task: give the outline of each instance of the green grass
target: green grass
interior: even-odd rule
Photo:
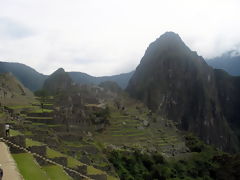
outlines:
[[[47,109],[39,109],[37,110],[32,111],[29,113],[48,113],[53,112],[53,110]]]
[[[64,125],[60,124],[53,124],[49,125],[46,126],[50,127],[62,127]]]
[[[34,134],[30,131],[24,131],[24,133],[23,134],[27,136],[30,136]]]
[[[65,156],[64,157],[66,156],[61,153],[52,149],[48,148],[47,149],[47,157],[52,158]]]
[[[28,119],[54,119],[51,117],[25,117]]]
[[[16,162],[19,170],[25,180],[45,180],[49,179],[49,178],[46,173],[39,165],[35,163],[35,160],[33,156],[29,154],[25,153],[22,153],[18,154],[12,154],[12,155]]]
[[[2,117],[6,114],[4,112],[0,112],[0,117]]]
[[[68,167],[73,168],[79,166],[77,165],[81,166],[83,164],[81,162],[69,156],[67,156],[68,160]]]
[[[51,158],[60,157],[67,157],[68,163],[68,167],[74,168],[75,167],[79,165],[82,165],[82,163],[70,156],[65,155],[59,152],[49,148],[47,148],[47,157]]]
[[[52,106],[54,104],[50,103],[44,103],[45,106]]]
[[[32,125],[36,126],[43,125],[47,125],[44,123],[32,123]]]
[[[8,106],[8,108],[13,109],[22,109],[31,108],[35,108],[35,107],[30,105],[26,106],[27,105],[23,106],[17,105],[19,106]]]
[[[10,136],[12,136],[23,135],[21,132],[14,130],[11,129],[10,132]]]
[[[87,169],[88,174],[91,174],[89,175],[94,174],[103,174],[103,172],[102,171],[95,168],[91,166],[88,166]]]
[[[27,147],[34,146],[40,146],[45,144],[42,143],[37,141],[31,140],[33,139],[26,138],[26,145]]]
[[[68,141],[64,141],[64,144],[68,146],[77,147],[82,147],[83,145],[84,144],[80,143],[77,141],[72,142]]]
[[[50,166],[45,166],[42,168],[46,171],[47,175],[51,178],[49,179],[56,180],[72,180],[72,178],[64,172],[63,168],[55,165],[48,165]]]

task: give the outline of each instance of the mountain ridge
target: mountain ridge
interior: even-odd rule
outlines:
[[[26,65],[21,63],[7,62],[0,61],[0,73],[2,73],[11,72],[24,86],[33,91],[40,90],[42,87],[44,82],[47,78],[50,75],[45,75],[40,73],[29,66]],[[132,72],[109,76],[102,76],[98,77],[92,76],[86,73],[80,72],[68,72],[70,76],[75,83],[88,84],[100,84],[101,82],[108,81],[113,81],[117,83],[122,89],[125,89],[130,78],[133,73],[133,70]]]

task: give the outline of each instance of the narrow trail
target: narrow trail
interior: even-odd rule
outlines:
[[[3,173],[3,180],[23,180],[23,179],[19,172],[15,162],[9,151],[9,150],[6,144],[2,142],[0,142],[0,164],[2,165]]]

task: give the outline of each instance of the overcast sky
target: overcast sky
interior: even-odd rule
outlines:
[[[196,51],[205,58],[210,58],[232,49],[239,49],[240,45],[240,0],[129,0],[17,0],[0,0],[0,61],[18,62],[26,64],[45,74],[50,74],[58,68],[62,67],[67,71],[79,71],[88,73],[96,76],[117,74],[130,71],[135,69],[149,44],[166,31],[173,31],[179,34],[183,40],[191,49]]]

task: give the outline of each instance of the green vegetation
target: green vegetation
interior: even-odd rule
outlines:
[[[207,180],[216,179],[235,179],[235,177],[239,177],[240,163],[240,155],[236,155],[232,156],[216,150],[212,147],[205,144],[192,135],[188,135],[186,138],[186,143],[191,151],[186,157],[178,158],[171,158],[165,159],[160,153],[156,153],[150,154],[142,153],[137,149],[133,151],[113,150],[108,152],[108,160],[112,163],[121,179],[125,179],[129,180],[134,179],[152,179],[167,180],[190,179],[188,180],[201,179]]]
[[[50,113],[54,111],[50,109],[39,109],[37,110],[32,111],[29,113]]]
[[[63,154],[59,152],[49,148],[47,148],[47,157],[52,158],[65,156]]]
[[[0,118],[4,116],[6,114],[4,112],[0,112]]]
[[[27,105],[20,106],[22,105],[18,105],[16,106],[8,106],[8,108],[13,109],[27,109],[36,108],[33,106],[29,106],[31,105],[25,106]]]
[[[28,119],[54,119],[51,117],[25,117]]]
[[[51,158],[60,157],[67,157],[68,163],[68,167],[74,168],[75,167],[79,165],[82,165],[82,163],[70,156],[65,155],[59,152],[49,148],[47,148],[47,157]]]
[[[42,143],[37,141],[31,140],[33,139],[26,138],[26,145],[27,147],[34,146],[40,146],[44,144]]]
[[[87,169],[88,174],[102,174],[103,172],[102,171],[95,168],[91,166],[88,166]]]
[[[68,167],[73,168],[79,166],[77,165],[81,165],[83,164],[79,161],[70,156],[66,156],[68,161]]]
[[[19,154],[14,154],[12,155],[16,162],[19,170],[22,175],[24,179],[29,180],[40,180],[49,179],[46,173],[39,165],[35,163],[35,160],[33,156],[29,154],[25,153],[21,153]]]
[[[55,165],[51,165],[49,166],[45,166],[42,168],[46,171],[47,175],[51,178],[49,179],[56,180],[72,180],[72,178],[64,172],[63,168]]]
[[[12,136],[23,135],[21,132],[14,130],[11,129],[10,132],[10,136]]]

